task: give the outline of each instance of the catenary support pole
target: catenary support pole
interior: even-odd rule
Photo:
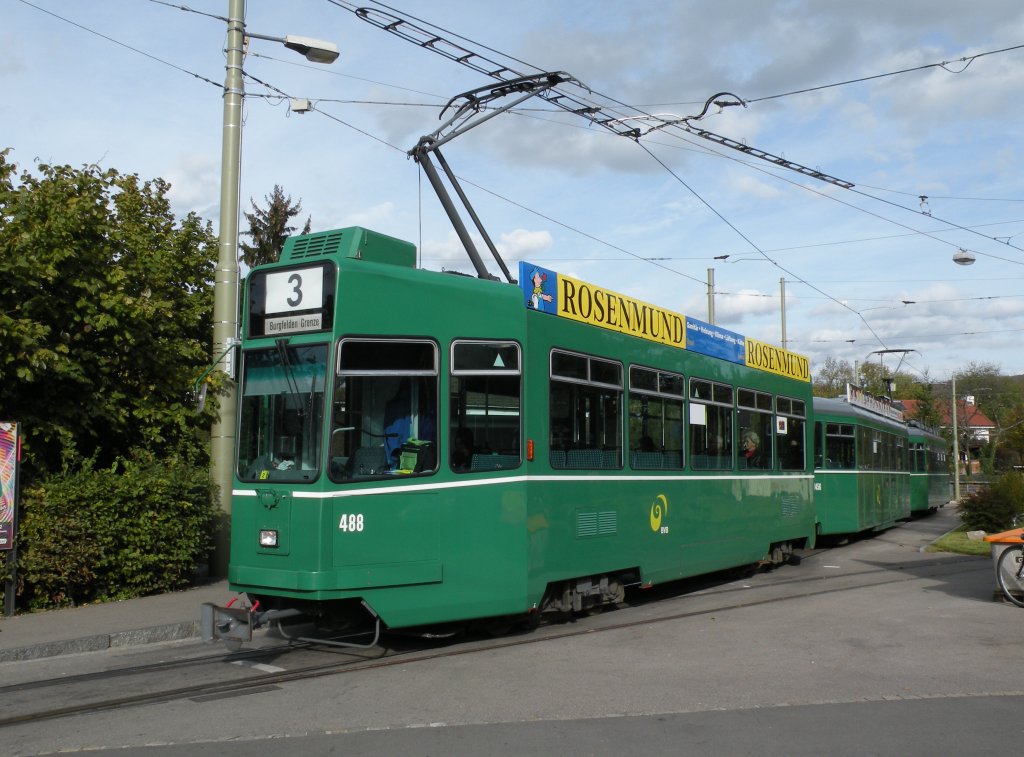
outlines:
[[[226,574],[229,538],[227,524],[231,506],[236,405],[235,354],[229,347],[238,341],[238,242],[242,108],[244,94],[242,70],[243,61],[245,0],[229,0],[227,30],[222,143],[221,189],[218,236],[219,247],[214,286],[213,354],[215,359],[227,350],[222,364],[226,389],[219,397],[218,416],[211,430],[211,477],[217,487],[220,508],[225,517],[211,570],[218,575]]]

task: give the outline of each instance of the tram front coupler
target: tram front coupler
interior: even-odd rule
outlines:
[[[237,651],[243,643],[251,641],[253,630],[258,629],[271,622],[302,615],[302,611],[295,609],[273,610],[259,611],[259,602],[251,606],[236,605],[237,597],[225,606],[219,606],[212,603],[203,603],[201,610],[201,637],[204,642],[209,643],[219,640],[231,651]]]

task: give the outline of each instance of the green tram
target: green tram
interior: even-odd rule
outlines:
[[[911,457],[910,474],[910,509],[912,515],[924,514],[945,506],[951,500],[948,445],[945,439],[932,429],[912,420],[908,422],[909,448]]]
[[[910,517],[910,481],[907,428],[900,411],[849,384],[846,398],[813,398],[815,476],[814,495],[819,535],[852,534],[870,530],[879,531],[892,527],[897,521]]]
[[[570,612],[622,600],[625,590],[744,565],[787,562],[796,548],[813,546],[815,531],[809,446],[810,376],[806,357],[521,262],[519,285],[417,268],[414,245],[357,227],[287,239],[280,262],[252,270],[245,292],[229,577],[230,589],[248,596],[242,608],[213,608],[214,633],[221,638],[300,611],[332,626],[368,609],[380,629],[512,616],[528,620],[546,611]]]

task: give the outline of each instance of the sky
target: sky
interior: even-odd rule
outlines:
[[[397,0],[388,6],[365,1],[374,19],[396,16],[443,39],[438,49],[467,51],[525,74],[560,70],[574,79],[558,89],[645,133],[633,140],[534,97],[450,140],[442,151],[511,270],[522,259],[703,320],[709,320],[708,279],[713,270],[715,324],[769,342],[785,345],[821,366],[829,357],[858,364],[868,360],[938,382],[973,363],[994,363],[1004,374],[1024,374],[1024,97],[1024,6],[1017,0],[694,0],[576,1]],[[247,54],[240,198],[245,210],[280,185],[319,231],[358,225],[414,242],[425,268],[474,271],[427,179],[407,152],[444,122],[442,107],[461,93],[497,83],[484,74],[360,19],[345,0],[248,0],[246,30],[264,36],[302,35],[334,42],[342,54],[332,66],[313,64],[274,41],[251,38]],[[0,148],[25,172],[40,164],[92,165],[169,181],[172,210],[179,216],[194,211],[218,226],[227,0],[102,0],[0,0]],[[839,180],[834,184],[759,158],[766,153]],[[751,149],[741,152],[684,130],[687,124]],[[291,98],[309,99],[310,112],[290,112]],[[970,267],[953,263],[961,249],[975,258]],[[697,120],[708,99],[724,94]]]

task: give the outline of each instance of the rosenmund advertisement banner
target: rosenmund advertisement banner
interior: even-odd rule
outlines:
[[[810,382],[809,359],[805,356],[743,335],[556,272],[524,261],[519,262],[519,280],[527,308],[714,357],[805,382]]]

